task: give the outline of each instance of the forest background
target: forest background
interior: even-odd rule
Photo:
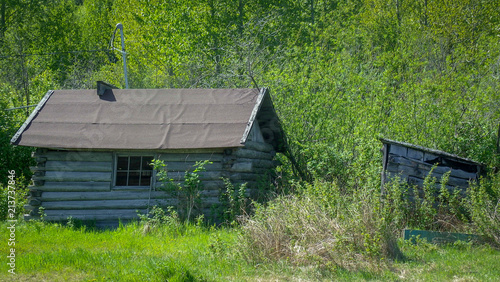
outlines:
[[[36,104],[50,89],[93,89],[99,79],[124,89],[125,85],[122,57],[114,48],[122,48],[118,31],[111,47],[110,40],[118,22],[124,26],[129,88],[227,88],[268,87],[285,131],[290,151],[298,163],[294,167],[285,155],[277,155],[283,165],[277,168],[276,198],[266,206],[255,205],[255,215],[229,233],[231,240],[216,240],[202,246],[225,264],[228,258],[220,252],[244,254],[234,263],[255,262],[256,266],[271,260],[316,264],[335,270],[333,266],[367,269],[365,262],[374,262],[376,270],[389,259],[397,260],[408,255],[407,246],[399,250],[395,241],[403,227],[434,229],[446,226],[453,231],[473,232],[485,236],[495,247],[500,245],[500,173],[500,150],[498,142],[500,133],[500,2],[493,0],[221,0],[103,0],[0,0],[0,183],[5,196],[10,170],[15,170],[21,194],[31,176],[32,149],[10,146],[9,141],[33,109],[22,107]],[[459,212],[448,206],[443,218],[426,198],[416,210],[408,210],[408,203],[400,200],[405,188],[396,184],[386,187],[387,195],[383,200],[380,193],[382,158],[380,136],[441,150],[484,163],[490,180],[472,186]],[[199,255],[192,263],[192,272],[219,268],[215,266],[199,268],[199,259],[205,257],[207,264],[215,260],[213,255]],[[47,271],[54,272],[53,265],[66,265],[75,269],[73,258],[48,260]],[[38,223],[27,223],[29,232],[19,238],[40,240]],[[32,255],[38,261],[39,253],[25,253],[24,271],[38,273],[40,269],[26,258]],[[91,255],[87,274],[93,276],[94,258],[110,251],[104,248]],[[101,273],[114,271],[119,278],[126,270],[110,266]],[[2,214],[5,218],[7,202],[2,198]],[[156,266],[150,264],[151,275],[158,275]],[[134,230],[125,242],[137,237]],[[228,241],[237,240],[234,249]],[[47,232],[53,228],[42,224]]]
[[[8,169],[14,169],[29,177],[26,149],[10,147],[8,141],[33,108],[5,111],[9,108],[36,104],[49,89],[71,89],[94,88],[98,79],[124,88],[122,55],[110,49],[110,40],[117,23],[123,23],[130,88],[211,88],[256,87],[251,78],[261,87],[269,87],[277,110],[287,134],[292,153],[308,178],[338,179],[343,183],[358,185],[368,177],[377,177],[370,172],[380,166],[379,136],[442,150],[485,163],[491,168],[498,167],[497,131],[500,118],[500,43],[500,9],[498,1],[482,0],[421,0],[415,1],[349,0],[327,1],[314,0],[282,1],[256,0],[221,1],[207,0],[161,1],[150,0],[128,1],[65,0],[51,1],[29,0],[3,0],[0,4],[0,49],[1,165],[0,182],[5,183]],[[121,49],[118,31],[113,46]]]

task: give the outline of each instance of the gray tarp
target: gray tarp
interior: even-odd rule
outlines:
[[[259,93],[258,89],[108,89],[103,96],[98,96],[96,90],[58,90],[53,92],[45,103],[37,108],[38,112],[26,124],[12,141],[16,145],[50,148],[85,149],[177,149],[241,147],[240,143],[256,103]]]

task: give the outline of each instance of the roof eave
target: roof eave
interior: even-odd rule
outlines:
[[[49,90],[41,100],[33,111],[27,119],[12,138],[9,142],[14,145],[19,145],[17,144],[16,144],[19,138],[28,126],[36,116],[43,107],[50,97],[54,92],[53,90]]]
[[[485,164],[466,158],[462,157],[446,152],[439,150],[429,148],[404,142],[397,141],[389,139],[383,138],[379,138],[380,141],[385,144],[389,144],[400,145],[409,148],[426,152],[433,154],[438,155],[444,156],[455,160],[467,163],[474,165],[485,166]]]

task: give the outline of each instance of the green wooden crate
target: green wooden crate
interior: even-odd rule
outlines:
[[[443,232],[420,230],[414,230],[404,229],[404,240],[409,240],[414,243],[416,243],[416,238],[425,239],[430,243],[439,244],[452,243],[457,241],[461,241],[468,242],[473,241],[477,242],[481,241],[481,237],[477,235],[471,234],[457,233]]]

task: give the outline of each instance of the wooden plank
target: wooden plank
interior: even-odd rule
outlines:
[[[90,210],[99,209],[144,209],[155,205],[162,206],[176,205],[176,199],[136,199],[134,200],[105,200],[73,201],[59,201],[43,202],[42,205],[46,210],[81,209],[92,209]]]
[[[70,161],[47,161],[44,168],[39,168],[40,170],[53,171],[69,171],[100,172],[108,172],[112,171],[112,162],[92,162]]]
[[[460,191],[460,195],[461,197],[465,197],[466,196],[466,192],[467,186],[465,187],[463,186],[453,185],[448,184],[445,186],[450,194],[454,193],[457,189]],[[421,188],[424,186],[424,180],[416,177],[409,176],[408,178],[407,176],[408,182],[409,183],[415,185],[416,185]],[[440,183],[436,183],[434,189],[437,193],[441,188],[441,184]]]
[[[234,154],[236,156],[242,158],[257,159],[272,160],[274,156],[271,154],[253,150],[246,149],[242,148],[235,151]]]
[[[49,151],[39,155],[37,153],[36,157],[46,158],[47,160],[54,161],[72,161],[93,162],[112,162],[112,152],[96,152],[74,151]]]
[[[223,155],[220,153],[161,153],[163,154],[159,154],[159,159],[164,161],[167,162],[192,162],[208,160],[214,162],[218,162],[222,161]]]
[[[390,164],[387,171],[393,176],[400,175],[398,174],[405,175],[415,177],[423,180],[429,175],[429,171],[423,170],[413,167],[409,167],[404,165],[400,165]],[[451,186],[457,186],[465,188],[469,187],[469,179],[460,178],[456,177],[450,175],[447,184]],[[441,183],[441,180],[444,174],[434,172],[430,176],[437,178],[437,183]]]
[[[422,161],[424,156],[424,153],[421,151],[410,148],[408,148],[407,155],[408,158],[417,160]]]
[[[395,144],[391,144],[389,151],[390,154],[393,154],[398,156],[402,156],[406,157],[407,155],[407,148],[403,146]]]
[[[67,192],[76,191],[92,192],[105,191],[110,191],[111,187],[110,182],[45,182],[44,186],[32,186],[29,188],[42,191],[56,191],[60,192],[69,191]]]
[[[58,182],[83,182],[87,181],[92,182],[92,181],[97,182],[107,182],[111,181],[111,172],[79,172],[57,171],[47,171],[44,176],[33,176],[33,180],[57,181]]]
[[[389,156],[389,162],[401,165],[408,167],[412,167],[414,169],[428,173],[431,169],[433,165],[423,162],[415,160],[411,160],[407,158],[395,156]],[[451,170],[451,176],[459,178],[468,179],[466,180],[473,179],[477,179],[477,173],[472,173],[459,169],[455,169],[445,166],[436,166],[433,172],[437,175],[441,175]]]

